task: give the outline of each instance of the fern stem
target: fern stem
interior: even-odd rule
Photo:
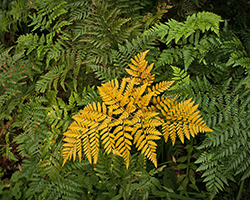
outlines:
[[[236,200],[240,200],[241,196],[243,190],[244,184],[245,179],[244,178],[241,182],[240,187]]]

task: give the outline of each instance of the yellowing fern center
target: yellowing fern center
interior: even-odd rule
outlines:
[[[175,98],[170,98],[164,97],[163,93],[173,84],[173,81],[165,81],[152,85],[155,76],[150,73],[154,64],[149,65],[145,58],[148,50],[134,57],[126,70],[130,77],[124,78],[120,84],[117,79],[108,82],[101,85],[98,89],[103,103],[95,103],[89,104],[81,111],[73,117],[74,121],[65,133],[62,155],[64,159],[63,166],[67,160],[71,160],[75,161],[77,157],[81,162],[84,153],[90,163],[97,163],[100,144],[107,154],[112,153],[123,157],[128,168],[131,148],[132,144],[157,167],[156,151],[157,147],[155,140],[159,140],[163,136],[166,142],[170,138],[174,146],[177,136],[183,144],[185,136],[188,140],[200,132],[210,132],[212,131],[204,122],[197,110],[198,105],[194,105],[191,99],[181,102],[177,102]]]

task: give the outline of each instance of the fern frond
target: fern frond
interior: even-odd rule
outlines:
[[[232,53],[227,63],[227,65],[233,65],[234,67],[238,65],[240,65],[248,69],[246,70],[249,71],[250,71],[250,59],[247,53],[248,52],[242,51],[236,51]]]
[[[125,160],[127,169],[129,165],[130,153],[133,142],[137,150],[157,166],[156,152],[157,144],[153,141],[159,139],[162,134],[157,127],[162,125],[165,142],[170,136],[174,145],[177,135],[183,143],[185,135],[190,140],[190,135],[194,137],[199,132],[211,132],[212,130],[207,127],[203,121],[197,110],[198,105],[193,106],[194,102],[190,100],[178,103],[175,98],[166,98],[159,95],[167,90],[173,83],[173,81],[168,82],[164,81],[149,88],[151,82],[145,78],[151,76],[152,64],[147,68],[147,63],[145,60],[146,51],[137,55],[132,61],[133,65],[130,65],[131,70],[127,70],[133,77],[123,79],[121,84],[115,79],[102,84],[98,89],[103,103],[94,103],[86,105],[85,108],[73,117],[75,121],[70,126],[68,131],[64,134],[66,137],[63,152],[64,163],[72,158],[75,160],[77,152],[80,161],[82,156],[80,152],[82,142],[83,151],[90,163],[94,160],[94,165],[97,161],[100,145],[100,140],[107,154],[112,153],[121,156]],[[152,101],[153,105],[149,105]]]
[[[91,65],[92,70],[93,70],[96,75],[98,79],[105,83],[106,82],[112,79],[115,79],[119,77],[119,74],[118,74],[116,69],[112,69],[107,67],[107,69],[105,66]]]
[[[64,88],[64,83],[66,73],[67,75],[68,70],[67,68],[66,70],[64,65],[62,66],[56,66],[45,75],[41,76],[41,80],[38,80],[36,86],[36,90],[41,92],[44,93],[47,89],[50,90],[52,85],[52,83],[55,90],[57,90],[57,85],[60,78],[61,80],[61,84]]]
[[[152,74],[150,73],[153,67],[153,64],[147,67],[147,61],[145,61],[145,57],[148,51],[148,50],[144,52],[139,54],[138,56],[133,59],[131,59],[131,62],[135,65],[129,64],[130,69],[125,69],[129,75],[130,74],[132,77],[136,78],[136,84],[141,84],[141,83],[145,84],[146,83],[150,84],[152,83],[154,79],[154,75],[150,75]]]
[[[81,149],[81,145],[83,145],[83,150],[88,159],[91,164],[92,162],[92,156],[95,164],[97,161],[99,149],[99,136],[95,133],[107,127],[103,126],[99,126],[103,121],[105,122],[111,118],[106,114],[106,106],[102,103],[102,107],[98,101],[97,105],[94,101],[93,105],[89,104],[77,115],[72,118],[76,121],[69,126],[69,130],[65,134],[66,138],[63,140],[68,143],[63,144],[65,147],[62,154],[64,158],[63,166],[66,161],[71,159],[72,155],[74,161],[76,157],[76,153],[78,153],[79,162],[81,160],[82,154]],[[112,147],[112,139],[110,144]]]
[[[154,92],[154,96],[158,96],[161,92],[162,93],[171,87],[171,85],[175,82],[173,81],[165,81],[158,83],[154,86],[153,85],[151,90],[151,88],[148,88],[149,93],[152,92]]]
[[[161,125],[162,123],[160,119],[160,118],[153,119],[159,113],[155,112],[152,112],[148,111],[150,112],[145,112],[141,113],[141,116],[137,115],[138,118],[139,116],[142,120],[142,124],[136,126],[136,130],[133,130],[134,138],[134,143],[137,149],[143,154],[150,160],[151,160],[153,164],[157,167],[157,163],[156,154],[157,144],[152,140],[159,140],[162,133],[157,130],[156,127]],[[151,119],[149,122],[148,119]]]
[[[204,133],[205,132],[211,132],[212,130],[206,126],[199,113],[199,111],[196,111],[199,105],[193,106],[194,102],[191,102],[191,99],[186,101],[178,103],[177,105],[169,109],[167,113],[165,109],[164,112],[168,114],[166,114],[166,119],[168,120],[163,126],[163,133],[166,143],[168,139],[169,136],[171,138],[172,142],[172,144],[174,144],[177,136],[179,137],[182,143],[184,143],[184,136],[188,139],[190,140],[190,135],[194,138],[196,134],[200,132]]]
[[[195,14],[192,15],[187,17],[185,23],[177,22],[177,21],[173,19],[169,20],[166,24],[160,24],[156,27],[152,28],[149,32],[157,33],[161,38],[163,38],[167,35],[168,35],[166,41],[167,44],[171,42],[174,38],[176,44],[183,36],[187,38],[197,30],[201,30],[203,32],[210,30],[214,32],[218,35],[219,35],[219,22],[222,22],[221,17],[213,13],[207,12],[204,12]]]

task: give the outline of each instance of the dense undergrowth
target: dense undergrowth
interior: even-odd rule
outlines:
[[[249,112],[250,90],[249,65],[250,67],[249,1],[245,0],[195,0],[187,1],[183,0],[161,1],[117,0],[95,1],[56,0],[34,1],[0,1],[0,54],[0,199],[152,199],[249,199],[250,153]],[[127,141],[130,153],[120,157],[112,145],[113,154],[107,154],[105,143],[95,146],[98,151],[98,162],[92,165],[82,153],[79,162],[68,161],[63,164],[63,149],[65,138],[64,134],[73,122],[72,116],[75,116],[88,105],[100,105],[104,97],[99,87],[111,84],[115,89],[116,83],[110,80],[129,80],[127,70],[136,54],[149,50],[145,59],[150,64],[156,64],[146,82],[151,84],[154,91],[163,92],[162,99],[172,99],[176,102],[165,108],[165,103],[158,103],[161,109],[169,112],[163,114],[169,121],[170,139],[177,138],[173,146],[172,141],[157,137],[153,147],[157,147],[154,157],[142,155],[138,143],[134,146]],[[181,134],[174,117],[184,116],[170,109],[178,104],[177,108],[185,110],[182,103],[191,98],[199,106],[200,114],[212,132],[200,133],[183,143],[185,131]],[[139,106],[147,101],[147,111],[153,112],[153,103],[149,103],[150,90],[146,90],[149,96],[136,101]],[[168,81],[172,86],[160,91],[159,82]],[[131,100],[133,95],[146,92],[143,88],[131,91]],[[160,129],[155,121],[148,124],[156,132]],[[173,136],[173,125],[176,129],[177,136]],[[158,164],[157,169],[147,158]],[[143,130],[136,139],[145,136]],[[123,113],[116,109],[115,115]],[[130,75],[135,76],[135,72],[130,71]],[[144,83],[145,88],[151,86]],[[124,157],[130,162],[124,162]],[[95,148],[90,145],[89,149]]]

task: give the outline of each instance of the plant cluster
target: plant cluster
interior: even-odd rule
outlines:
[[[42,1],[16,0],[9,1],[3,0],[0,4],[0,175],[0,199],[141,199],[249,199],[250,153],[249,125],[250,77],[249,72],[250,60],[248,0],[226,0],[222,1],[206,0],[159,0],[155,1],[141,0],[88,0],[84,1],[72,0],[46,0]],[[81,162],[74,162],[77,158]]]

